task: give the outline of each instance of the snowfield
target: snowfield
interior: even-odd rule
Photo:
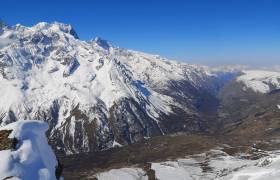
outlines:
[[[280,89],[280,72],[267,71],[255,70],[248,70],[242,72],[245,73],[237,78],[237,81],[242,82],[246,87],[251,89],[256,92],[263,93],[268,93],[274,90]]]
[[[0,151],[0,179],[4,179],[8,177],[14,177],[11,179],[34,180],[56,180],[55,172],[57,164],[56,157],[48,143],[45,133],[48,129],[48,125],[41,121],[31,121],[27,120],[25,121],[19,121],[0,128],[0,130],[12,130],[11,135],[10,133],[9,138],[15,138],[19,141],[15,150],[6,150]]]
[[[156,177],[161,180],[215,180],[275,180],[279,180],[280,174],[280,151],[267,152],[267,156],[256,160],[250,160],[248,157],[247,159],[245,154],[241,154],[236,157],[230,156],[223,152],[218,150],[214,150],[207,153],[200,154],[188,157],[174,161],[169,161],[157,163],[152,163],[152,168],[155,172]],[[111,179],[115,178],[116,179],[138,180],[145,179],[146,177],[139,168],[123,168],[121,169],[116,169],[101,173],[97,177],[105,180],[106,178]]]
[[[98,180],[148,180],[148,178],[144,171],[142,169],[138,168],[124,168],[120,169],[114,169],[109,171],[105,173],[102,173],[97,176]]]

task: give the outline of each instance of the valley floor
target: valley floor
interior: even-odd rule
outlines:
[[[270,171],[270,175],[279,161],[279,152],[275,151],[280,147],[278,142],[272,138],[266,139],[245,139],[241,137],[235,137],[227,136],[217,137],[201,135],[176,134],[176,135],[161,136],[153,138],[124,147],[115,148],[105,151],[87,154],[83,154],[67,156],[59,156],[64,166],[64,175],[65,179],[116,179],[117,176],[120,179],[147,179],[151,180],[156,179],[172,179],[173,175],[176,174],[176,179],[191,179],[232,179],[247,177],[251,177],[254,170],[264,175]],[[280,174],[278,170],[272,173]]]

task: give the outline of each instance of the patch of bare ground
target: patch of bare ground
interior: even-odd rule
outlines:
[[[12,131],[10,130],[3,130],[1,131],[0,132],[0,151],[2,150],[15,149],[15,147],[17,143],[17,139],[13,138],[9,138],[9,136]]]
[[[202,153],[218,147],[227,154],[232,155],[236,155],[242,153],[249,154],[241,158],[256,159],[267,155],[263,150],[268,150],[279,149],[279,143],[272,143],[269,138],[271,136],[261,136],[265,132],[259,131],[260,135],[255,131],[250,135],[244,136],[240,129],[237,128],[229,134],[225,135],[215,136],[182,134],[159,136],[130,145],[119,148],[115,148],[104,151],[84,154],[65,156],[59,156],[64,166],[63,176],[67,179],[95,179],[94,174],[106,171],[112,169],[116,169],[126,167],[140,167],[146,172],[150,180],[156,180],[155,173],[151,168],[150,162],[160,162],[168,160],[173,160],[191,155]],[[201,164],[201,166],[205,171],[209,170],[206,162],[205,164]],[[252,129],[257,128],[259,124],[251,125]]]
[[[60,159],[64,165],[64,169],[63,176],[67,179],[84,179],[99,172],[107,171],[107,170],[125,167],[136,166],[140,167],[147,172],[147,174],[151,179],[155,179],[154,172],[150,168],[149,162],[157,162],[164,161],[168,159],[175,159],[179,157],[184,157],[188,155],[200,153],[216,147],[218,143],[217,139],[213,137],[201,135],[194,135],[178,134],[176,135],[172,135],[160,136],[156,137],[119,148],[115,148],[105,151],[84,154],[65,156],[60,156]]]
[[[63,176],[67,179],[94,179],[94,174],[106,171],[112,169],[116,169],[126,167],[140,167],[146,172],[150,180],[156,180],[155,173],[151,168],[150,162],[160,162],[168,160],[173,160],[191,155],[202,153],[218,147],[223,151],[230,155],[234,155],[242,153],[249,154],[248,156],[244,156],[243,158],[256,159],[266,155],[259,150],[260,149],[266,150],[276,148],[274,144],[268,142],[264,139],[258,140],[253,138],[251,139],[245,139],[241,136],[235,136],[231,135],[219,136],[193,135],[183,134],[178,134],[172,135],[159,136],[130,145],[119,148],[115,148],[104,151],[91,153],[66,156],[60,156],[60,159],[64,165],[64,169]],[[201,164],[201,166],[205,171],[209,170],[206,162],[205,164]]]

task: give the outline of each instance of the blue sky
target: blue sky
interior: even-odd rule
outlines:
[[[82,40],[88,40],[98,36],[108,40],[121,47],[133,49],[161,55],[170,58],[193,63],[199,63],[211,65],[234,64],[241,64],[257,66],[272,65],[280,64],[280,0],[76,0],[78,1],[70,0],[29,0],[19,1],[12,0],[1,2],[1,10],[0,17],[8,23],[12,25],[18,23],[29,26],[31,26],[41,21],[51,22],[56,21],[72,24]]]

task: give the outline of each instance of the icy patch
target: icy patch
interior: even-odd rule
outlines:
[[[0,128],[0,130],[13,130],[9,136],[9,138],[15,138],[19,141],[16,150],[8,150],[0,151],[0,179],[4,179],[8,177],[16,177],[12,179],[21,179],[25,180],[29,179],[46,180],[52,180],[56,179],[55,172],[57,164],[56,158],[51,148],[48,144],[45,134],[49,126],[45,123],[40,121],[17,121],[19,122],[12,123],[4,127]]]
[[[192,172],[188,172],[184,167],[180,166],[178,162],[174,162],[168,161],[170,162],[158,163],[153,163],[151,168],[155,170],[156,177],[161,180],[170,180],[174,179],[179,180],[193,180],[191,173],[195,171],[195,167],[193,170],[192,168]]]
[[[120,169],[113,169],[107,172],[101,173],[97,175],[98,180],[148,180],[148,178],[146,174],[142,169],[138,168],[122,168]]]

